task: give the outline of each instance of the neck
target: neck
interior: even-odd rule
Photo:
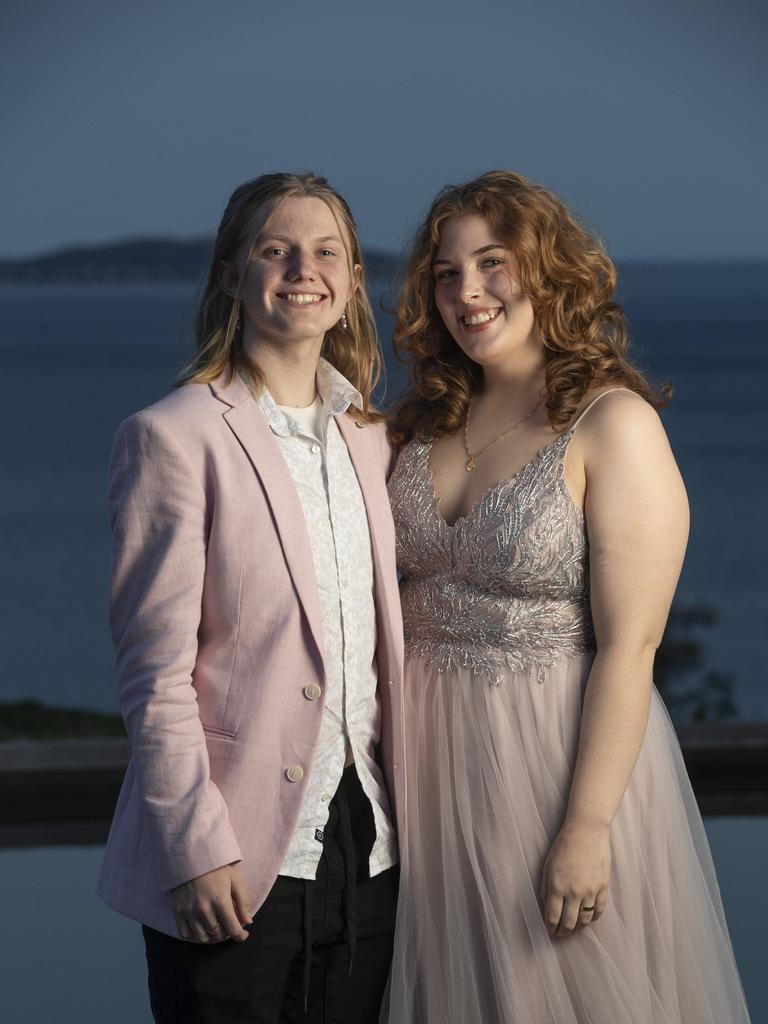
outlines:
[[[311,405],[317,396],[316,376],[323,338],[276,346],[266,342],[244,338],[244,348],[247,355],[261,370],[266,378],[268,390],[277,405],[288,406],[299,408]]]
[[[546,364],[543,346],[539,344],[524,345],[505,363],[484,367],[482,394],[488,398],[503,397],[507,402],[511,397],[526,401],[533,392],[538,392],[544,383]]]

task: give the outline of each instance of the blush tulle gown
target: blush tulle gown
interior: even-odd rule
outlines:
[[[397,1024],[741,1024],[749,1018],[729,938],[707,840],[670,719],[655,689],[643,746],[611,828],[612,872],[609,903],[600,921],[565,938],[551,938],[545,929],[538,894],[542,865],[563,820],[577,748],[582,699],[594,652],[588,597],[587,542],[584,519],[565,487],[562,463],[575,426],[537,454],[515,477],[487,490],[469,515],[449,526],[439,513],[429,471],[430,445],[415,439],[403,449],[389,485],[397,536],[406,644],[407,833],[402,858],[400,903],[390,990],[382,1019]]]

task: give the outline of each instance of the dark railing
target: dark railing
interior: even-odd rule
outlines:
[[[130,753],[127,739],[83,739],[36,741],[11,741],[0,744],[0,847],[101,844],[105,841],[117,796]],[[746,723],[742,724],[690,725],[677,728],[687,767],[702,815],[768,815],[768,723]]]

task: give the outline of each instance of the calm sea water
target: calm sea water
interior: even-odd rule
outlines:
[[[0,930],[0,982],[3,991],[3,1024],[151,1024],[143,942],[138,924],[107,909],[93,892],[103,852],[102,847],[49,847],[41,849],[0,850],[0,872],[15,883],[4,888],[3,911],[13,926]],[[764,921],[768,908],[763,881],[768,845],[768,820],[761,818],[728,818],[705,821],[733,946],[753,1024],[768,1022],[768,987],[764,959]],[[43,962],[45,983],[41,984]]]
[[[190,284],[160,285],[0,287],[0,435],[2,439],[2,588],[0,694],[3,700],[32,696],[54,705],[115,709],[112,658],[106,616],[109,540],[105,503],[105,472],[112,436],[121,419],[165,394],[189,353],[196,288]],[[760,638],[768,631],[767,567],[768,459],[768,270],[764,267],[653,267],[625,269],[621,293],[633,326],[636,356],[654,377],[672,380],[677,396],[663,417],[689,490],[693,520],[691,542],[676,601],[681,604],[704,604],[716,610],[718,622],[700,635],[705,644],[705,670],[730,674],[740,717],[768,719],[768,681]],[[400,367],[388,356],[388,400],[403,386]],[[382,313],[379,319],[386,350],[393,322]],[[388,288],[381,280],[371,288],[376,299]]]

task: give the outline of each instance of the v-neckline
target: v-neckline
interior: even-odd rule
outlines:
[[[478,497],[465,515],[458,516],[451,524],[447,521],[440,509],[441,499],[436,490],[430,459],[431,450],[434,442],[431,440],[422,442],[426,483],[431,497],[432,508],[438,520],[447,531],[452,532],[461,525],[472,519],[487,497],[495,491],[505,486],[511,485],[544,454],[569,435],[573,434],[575,425],[570,428],[536,451],[533,456],[510,477],[503,478],[485,488]]]

